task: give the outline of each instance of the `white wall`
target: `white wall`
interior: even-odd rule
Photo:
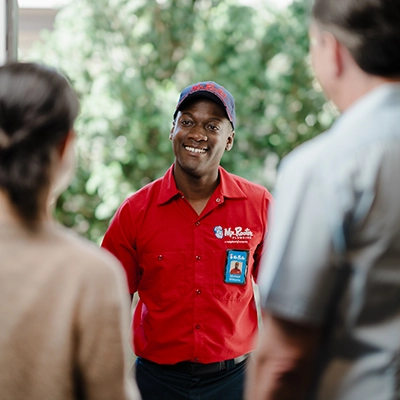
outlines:
[[[6,0],[0,0],[0,65],[4,64],[6,60],[6,36],[7,32],[6,9]]]

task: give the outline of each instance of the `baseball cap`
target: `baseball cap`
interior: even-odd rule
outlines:
[[[227,117],[231,123],[234,129],[236,120],[234,99],[231,93],[226,89],[222,86],[212,81],[207,81],[203,82],[199,82],[188,86],[181,92],[180,96],[174,115],[175,120],[177,113],[181,108],[184,102],[185,102],[189,99],[197,98],[206,98],[211,100],[218,104],[225,110]]]

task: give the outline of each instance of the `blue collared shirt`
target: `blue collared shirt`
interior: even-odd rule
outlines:
[[[318,393],[313,398],[321,400],[379,400],[400,399],[400,277],[400,84],[384,84],[373,90],[347,109],[330,130],[292,152],[282,163],[275,192],[276,205],[271,226],[267,253],[262,262],[259,280],[262,305],[273,314],[292,321],[321,326],[332,326],[320,354],[322,368],[314,374]]]

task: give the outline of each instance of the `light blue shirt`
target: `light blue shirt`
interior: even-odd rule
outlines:
[[[330,130],[298,148],[285,158],[281,166],[275,193],[276,204],[271,226],[267,252],[262,262],[259,280],[261,304],[273,314],[296,322],[330,327],[320,353],[320,368],[315,372],[316,394],[308,397],[320,400],[387,400],[400,399],[400,84],[384,84],[370,92],[346,110]]]

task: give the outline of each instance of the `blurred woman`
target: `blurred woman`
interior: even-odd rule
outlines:
[[[124,277],[121,267],[112,256],[60,226],[52,218],[51,203],[68,184],[74,170],[74,133],[73,126],[79,107],[76,95],[64,77],[54,70],[37,64],[15,63],[0,67],[0,399],[9,400],[130,399],[136,396],[125,380],[126,358],[128,307]]]

